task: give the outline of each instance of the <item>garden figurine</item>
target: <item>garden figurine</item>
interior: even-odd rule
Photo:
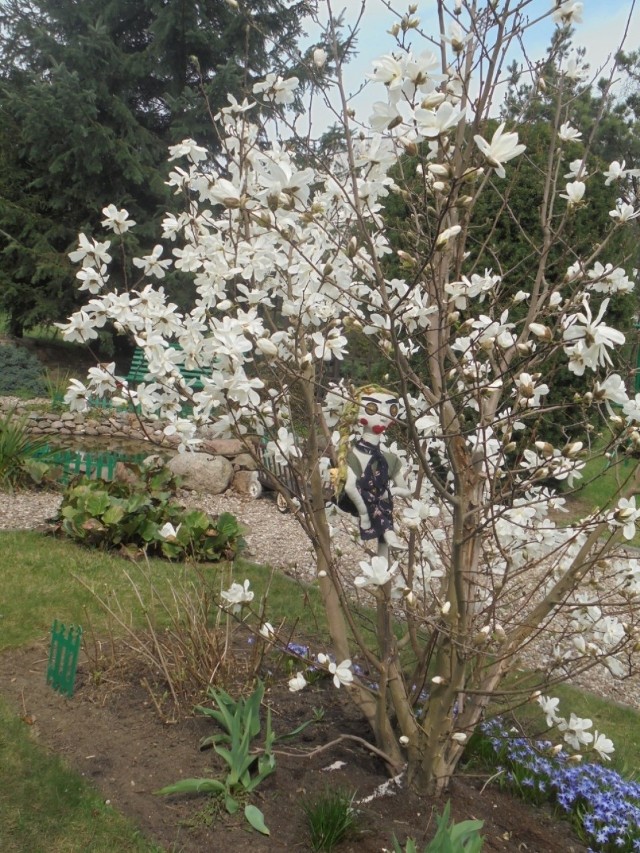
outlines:
[[[360,536],[364,541],[378,540],[378,554],[387,557],[389,548],[403,549],[407,548],[393,530],[393,495],[408,497],[411,493],[404,478],[401,459],[396,455],[380,448],[382,436],[397,419],[399,408],[398,399],[392,392],[375,385],[368,385],[356,391],[354,406],[348,406],[343,419],[341,443],[339,454],[339,476],[344,486],[338,500],[338,507],[359,518]],[[355,421],[361,428],[361,434],[349,447],[350,433]]]

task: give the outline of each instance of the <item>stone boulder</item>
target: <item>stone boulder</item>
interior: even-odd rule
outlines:
[[[183,488],[201,493],[220,494],[228,488],[234,473],[233,466],[229,460],[222,456],[213,456],[207,453],[193,452],[186,452],[175,455],[167,464],[172,473],[181,478]]]

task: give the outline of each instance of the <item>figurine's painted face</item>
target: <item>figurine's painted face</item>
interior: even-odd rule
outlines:
[[[397,418],[399,409],[398,399],[384,392],[374,392],[362,397],[360,402],[359,423],[365,428],[365,432],[369,431],[376,435],[381,435]]]

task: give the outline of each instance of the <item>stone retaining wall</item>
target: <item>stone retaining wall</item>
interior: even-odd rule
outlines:
[[[142,422],[134,413],[112,409],[92,409],[89,413],[48,411],[49,399],[24,401],[11,397],[0,397],[0,416],[14,410],[16,415],[27,418],[29,431],[35,435],[54,436],[58,438],[95,438],[99,444],[104,437],[104,449],[109,450],[109,439],[137,441],[148,443],[150,455],[157,449],[175,456],[178,439],[164,435],[162,421]],[[232,439],[214,439],[206,438],[206,427],[201,431],[202,439],[197,453],[185,454],[180,463],[176,460],[185,487],[203,491],[203,484],[209,483],[211,493],[218,493],[231,486],[240,492],[255,497],[259,494],[254,458],[241,441]],[[193,479],[190,484],[189,468],[193,468]],[[212,458],[219,459],[207,470]]]

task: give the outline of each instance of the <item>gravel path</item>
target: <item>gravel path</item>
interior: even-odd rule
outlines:
[[[233,513],[246,528],[245,538],[249,547],[244,555],[253,560],[280,569],[293,576],[308,580],[315,576],[315,559],[308,539],[293,515],[280,513],[270,496],[264,496],[258,499],[248,499],[229,491],[221,495],[198,494],[184,491],[179,494],[178,500],[187,506],[201,509],[211,515],[217,515],[225,511]],[[46,526],[47,520],[55,515],[61,502],[61,495],[53,492],[40,492],[24,491],[12,494],[0,492],[0,530],[36,529]],[[352,562],[355,569],[359,560],[365,559],[366,554],[345,527],[336,532],[340,549],[346,559]]]

